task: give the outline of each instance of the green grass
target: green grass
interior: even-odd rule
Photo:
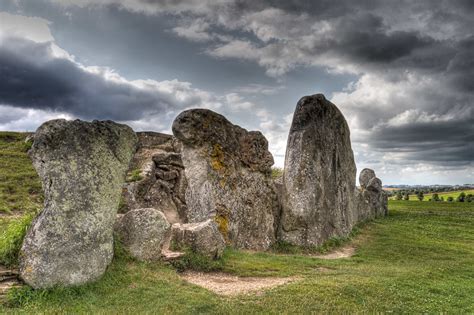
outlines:
[[[446,202],[448,197],[453,197],[454,201],[458,197],[461,192],[463,192],[467,195],[470,194],[474,194],[474,190],[473,189],[469,190],[452,191],[448,192],[439,192],[437,193],[440,198],[443,197]],[[424,198],[423,201],[429,201],[429,199],[432,199],[433,193],[428,193],[430,194],[424,194]],[[419,200],[415,194],[411,194],[410,196],[409,194],[409,201],[419,201]],[[396,196],[395,195],[390,198],[394,200]],[[393,192],[396,194],[396,191]]]
[[[3,227],[0,231],[0,264],[8,266],[16,266],[18,262],[18,254],[28,227],[31,223],[34,214],[27,214],[22,217],[17,218],[8,220],[4,219],[0,220],[0,227]]]
[[[158,263],[150,264],[136,262],[122,255],[118,255],[102,279],[95,283],[75,288],[44,290],[23,289],[11,293],[10,306],[5,306],[3,311],[34,313],[145,313],[275,313],[343,312],[446,313],[473,313],[474,307],[474,209],[470,203],[422,203],[398,201],[390,201],[390,215],[386,218],[376,220],[362,227],[353,242],[358,248],[355,256],[349,259],[335,260],[323,260],[300,254],[278,254],[271,252],[255,253],[226,249],[218,270],[242,276],[298,276],[299,281],[258,294],[228,298],[220,297],[204,289],[187,283],[180,279],[179,274],[172,266]]]
[[[0,132],[0,215],[14,213],[19,214],[37,212],[41,207],[43,200],[41,185],[39,178],[27,154],[27,150],[31,147],[31,142],[25,144],[26,133],[6,132]]]
[[[389,201],[389,217],[375,220],[360,227],[351,239],[333,239],[317,251],[324,251],[351,242],[357,247],[356,255],[349,259],[323,260],[306,254],[314,251],[280,244],[271,251],[256,253],[227,249],[221,261],[210,262],[196,256],[189,256],[181,263],[174,266],[162,263],[141,263],[129,258],[118,245],[114,260],[101,280],[94,283],[73,288],[58,288],[47,290],[33,290],[27,287],[10,291],[8,304],[0,305],[0,313],[94,313],[109,314],[132,313],[186,314],[205,313],[225,314],[230,313],[357,313],[366,312],[419,313],[474,313],[474,203],[441,203]],[[0,223],[0,255],[6,261],[15,262],[21,237],[28,222],[28,215],[41,207],[42,200],[39,181],[26,154],[25,135],[16,133],[0,133],[0,203],[4,208]],[[220,297],[206,290],[183,281],[177,271],[185,268],[216,270],[242,276],[297,276],[299,281],[258,294],[234,297]]]

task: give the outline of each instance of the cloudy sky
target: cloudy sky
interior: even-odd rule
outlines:
[[[461,184],[474,182],[474,0],[424,1],[386,1],[210,0],[1,0],[0,5],[0,130],[34,130],[44,121],[55,118],[110,119],[129,124],[135,129],[169,132],[172,121],[179,112],[188,108],[205,107],[223,114],[231,121],[248,129],[261,130],[269,141],[277,166],[283,166],[287,135],[296,103],[303,95],[323,93],[340,108],[348,120],[358,170],[367,167],[373,168],[385,184]]]

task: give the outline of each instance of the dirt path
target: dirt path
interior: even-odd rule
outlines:
[[[356,248],[352,245],[349,245],[342,247],[335,250],[326,254],[318,255],[314,255],[314,257],[322,259],[329,259],[327,260],[336,259],[349,258],[353,256],[355,253]]]
[[[189,282],[207,289],[219,295],[228,296],[233,296],[243,294],[258,293],[264,290],[282,285],[299,280],[298,278],[294,277],[276,278],[278,277],[240,277],[223,273],[217,273],[219,272],[211,273],[187,272],[182,275],[183,279]]]

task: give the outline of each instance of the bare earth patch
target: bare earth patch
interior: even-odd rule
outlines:
[[[338,249],[332,252],[326,254],[320,255],[315,255],[314,257],[322,259],[335,259],[348,258],[352,257],[355,253],[355,248],[353,245],[349,245]]]
[[[299,280],[298,278],[294,277],[277,278],[275,277],[240,277],[218,272],[212,273],[191,272],[187,272],[182,275],[183,279],[191,283],[207,289],[219,295],[230,296],[253,293],[258,293],[264,290],[282,285]]]

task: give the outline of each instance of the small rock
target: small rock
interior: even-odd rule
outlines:
[[[219,232],[217,224],[210,219],[200,223],[174,224],[172,227],[171,247],[180,249],[188,247],[194,252],[204,255],[210,258],[217,258],[221,257],[225,246],[225,242],[223,237]]]
[[[116,225],[116,234],[126,250],[135,258],[141,261],[155,261],[160,259],[163,245],[165,241],[166,237],[170,230],[170,225],[162,212],[152,208],[145,208],[132,210],[120,217]]]
[[[371,179],[370,180],[367,185],[367,190],[370,190],[374,192],[381,192],[382,190],[382,183],[380,179],[376,177],[375,177]]]

